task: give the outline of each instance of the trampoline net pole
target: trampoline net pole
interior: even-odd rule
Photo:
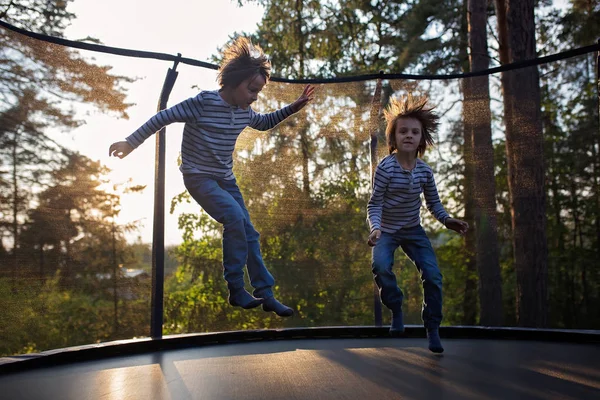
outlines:
[[[151,307],[151,319],[150,334],[153,339],[162,338],[164,290],[164,261],[165,255],[164,251],[165,199],[165,157],[166,151],[165,136],[166,128],[164,126],[156,135],[155,181],[152,259]],[[165,109],[171,92],[178,75],[176,69],[178,62],[175,61],[173,68],[169,69],[166,76],[161,93],[158,107],[158,111]]]

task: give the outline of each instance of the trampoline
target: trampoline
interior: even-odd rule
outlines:
[[[0,391],[4,399],[359,399],[381,398],[396,399],[596,399],[600,393],[600,357],[599,334],[594,331],[529,330],[508,328],[444,327],[442,333],[445,352],[440,356],[427,350],[423,328],[409,326],[404,338],[387,338],[387,329],[374,327],[338,327],[328,328],[246,331],[172,336],[157,340],[133,340],[65,349],[33,355],[4,359],[0,369]]]

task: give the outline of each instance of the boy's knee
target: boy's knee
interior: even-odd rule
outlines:
[[[224,216],[223,225],[228,226],[235,225],[241,223],[245,223],[245,217],[244,213],[239,210],[233,210],[229,212]]]
[[[391,266],[388,261],[387,263],[385,260],[381,260],[375,259],[372,263],[372,270],[373,274],[378,275],[389,273],[391,270]]]

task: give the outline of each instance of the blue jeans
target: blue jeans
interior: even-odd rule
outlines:
[[[422,320],[426,328],[434,328],[440,325],[442,318],[442,275],[438,267],[435,254],[431,244],[421,224],[414,227],[400,229],[392,234],[383,232],[372,250],[372,269],[376,283],[379,289],[382,303],[392,311],[400,309],[403,301],[403,293],[397,284],[396,277],[392,270],[395,250],[400,246],[405,253],[415,264],[420,274],[423,286],[424,294],[422,313]]]
[[[236,290],[244,287],[244,266],[247,265],[250,282],[254,289],[254,296],[264,298],[273,296],[272,289],[275,280],[264,264],[261,253],[259,240],[260,236],[252,224],[241,193],[235,179],[231,180],[224,180],[201,174],[184,174],[184,184],[190,194],[199,205],[214,219],[223,225],[223,258],[224,276],[230,290]]]

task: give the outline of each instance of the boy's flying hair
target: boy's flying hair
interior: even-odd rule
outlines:
[[[418,157],[423,155],[428,146],[435,145],[432,134],[436,132],[439,126],[439,116],[433,112],[434,107],[427,107],[428,100],[428,96],[419,96],[415,97],[410,93],[399,98],[391,98],[389,104],[384,111],[384,115],[387,122],[386,133],[386,138],[388,146],[389,154],[392,154],[397,148],[395,136],[397,121],[402,118],[413,118],[419,120],[422,126],[422,136],[421,141],[417,149]]]
[[[253,44],[248,38],[239,36],[223,50],[223,58],[217,76],[217,81],[221,87],[236,87],[243,81],[256,75],[262,75],[267,82],[270,78],[271,64],[261,47]]]

